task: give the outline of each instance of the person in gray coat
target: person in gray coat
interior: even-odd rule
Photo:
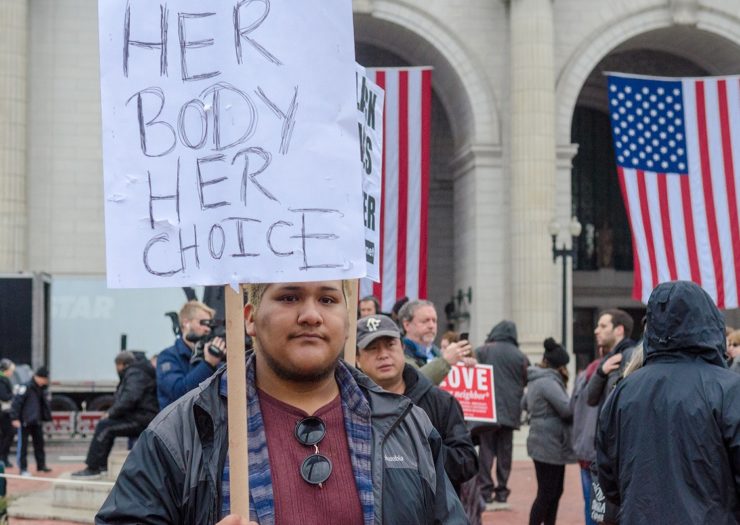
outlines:
[[[516,324],[511,321],[504,320],[495,325],[489,334],[484,345],[475,350],[478,363],[493,365],[497,424],[475,426],[474,431],[480,445],[479,456],[480,467],[478,479],[481,495],[487,503],[496,502],[505,503],[510,493],[507,483],[511,471],[513,447],[513,432],[520,427],[522,397],[527,379],[527,369],[529,362],[526,356],[519,350]],[[492,471],[494,458],[496,462],[496,470],[497,486],[493,484]]]
[[[530,428],[527,443],[527,452],[534,462],[538,486],[537,495],[530,512],[529,525],[551,525],[555,523],[558,507],[564,484],[565,464],[574,461],[570,441],[570,422],[572,418],[572,411],[566,390],[568,355],[564,348],[549,337],[544,343],[545,351],[542,362],[537,366],[529,367],[527,392],[522,404],[524,409],[528,411]]]

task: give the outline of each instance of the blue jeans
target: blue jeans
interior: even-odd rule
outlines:
[[[581,477],[582,487],[585,504],[585,525],[596,525],[594,521],[591,519],[590,510],[592,482],[591,473],[589,468],[580,468],[581,473]]]

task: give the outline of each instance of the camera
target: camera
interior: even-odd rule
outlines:
[[[225,320],[219,319],[205,319],[200,321],[201,326],[207,326],[212,329],[209,333],[202,336],[198,336],[192,333],[187,334],[184,338],[188,341],[195,344],[195,351],[191,362],[196,362],[204,358],[204,351],[208,351],[212,355],[225,361],[226,355],[220,348],[210,343],[216,337],[225,337]]]

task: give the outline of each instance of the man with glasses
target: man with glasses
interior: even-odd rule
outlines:
[[[346,288],[341,281],[249,285],[249,305],[245,308],[246,328],[254,343],[254,353],[247,357],[247,369],[250,494],[231,494],[226,412],[226,374],[221,370],[197,389],[161,413],[139,439],[95,523],[237,524],[246,522],[230,514],[230,498],[250,498],[250,520],[260,524],[371,524],[390,523],[451,524],[466,523],[463,510],[445,473],[442,440],[424,412],[402,396],[383,391],[369,379],[340,360],[349,329]]]

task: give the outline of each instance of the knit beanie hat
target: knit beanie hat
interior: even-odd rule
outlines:
[[[42,378],[49,378],[49,371],[47,367],[45,366],[41,366],[39,367],[38,367],[35,373],[36,376]]]
[[[543,344],[545,349],[544,357],[553,368],[558,368],[567,365],[570,359],[566,350],[551,337],[545,340]]]

